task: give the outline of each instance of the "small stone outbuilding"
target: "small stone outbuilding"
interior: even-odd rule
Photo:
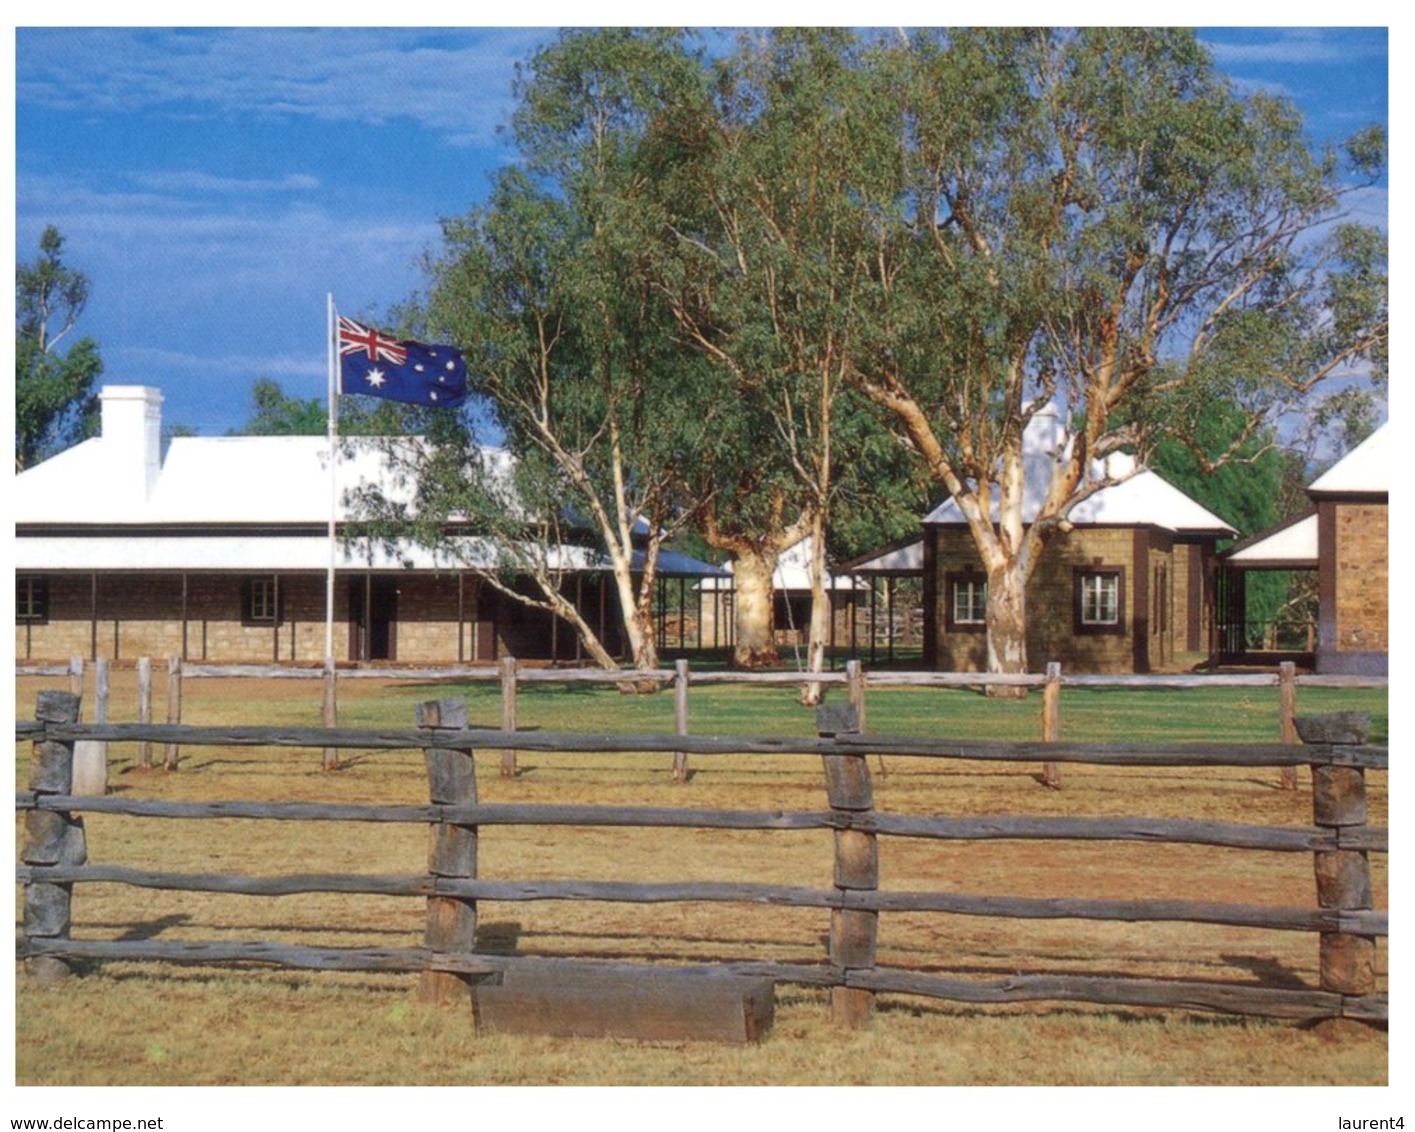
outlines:
[[[1070,511],[1069,528],[1047,541],[1027,593],[1028,667],[1037,672],[1053,661],[1076,673],[1140,673],[1195,666],[1207,661],[1213,628],[1217,541],[1235,536],[1235,529],[1151,470],[1136,467],[1129,456],[1110,456],[1107,475],[1118,481],[1095,492]],[[904,577],[916,569],[923,578],[925,665],[942,671],[983,671],[986,667],[985,609],[987,584],[980,557],[962,512],[950,498],[922,519],[923,540],[851,562],[846,568],[863,576]],[[1065,439],[1056,414],[1044,411],[1033,418],[1024,437],[1025,523],[1034,520],[1052,474],[1053,454]]]
[[[1388,424],[1383,425],[1308,487],[1312,509],[1232,547],[1222,555],[1229,609],[1224,615],[1227,623],[1243,625],[1243,580],[1250,572],[1262,570],[1312,570],[1317,574],[1317,617],[1315,651],[1310,660],[1319,674],[1387,675],[1389,659],[1389,567]],[[1242,657],[1242,641],[1234,639],[1223,650],[1230,659]]]

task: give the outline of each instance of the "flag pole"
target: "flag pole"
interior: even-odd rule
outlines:
[[[333,292],[327,294],[327,429],[329,476],[328,555],[326,586],[324,690],[322,718],[323,726],[332,728],[337,725],[336,671],[334,658],[333,637],[337,540],[336,532],[337,512],[337,482],[336,471],[338,455],[337,370],[336,324]],[[326,769],[337,767],[337,748],[325,748],[323,762]]]

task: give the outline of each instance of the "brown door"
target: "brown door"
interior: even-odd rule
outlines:
[[[350,579],[349,587],[350,635],[350,657],[360,661],[396,660],[396,628],[398,591],[396,579],[373,576]]]

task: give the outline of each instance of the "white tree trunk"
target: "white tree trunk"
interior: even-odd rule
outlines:
[[[619,562],[619,555],[615,554],[614,577],[623,615],[622,620],[633,668],[648,670],[657,668],[659,659],[652,609],[653,580],[648,577],[641,578],[638,593],[627,562]]]
[[[806,671],[819,674],[825,670],[826,651],[829,639],[832,613],[831,595],[826,586],[826,556],[824,524],[819,515],[813,525],[813,549],[810,573],[812,599],[811,604]],[[802,686],[801,703],[806,706],[817,706],[822,700],[822,686],[816,682]]]
[[[1025,674],[1028,670],[1026,639],[1026,573],[1018,563],[1006,563],[988,570],[988,597],[986,613],[988,672],[996,674]],[[991,686],[988,695],[1003,696],[1026,696],[1026,689]]]
[[[735,636],[733,658],[734,666],[747,669],[777,666],[780,662],[774,634],[773,595],[773,575],[777,562],[776,554],[744,550],[737,553],[733,565],[735,583],[734,612]]]

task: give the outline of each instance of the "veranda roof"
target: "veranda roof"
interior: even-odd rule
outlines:
[[[27,571],[81,571],[179,572],[222,571],[319,572],[328,568],[331,548],[326,536],[269,534],[233,536],[224,535],[68,536],[20,537],[13,542],[15,569]],[[413,569],[454,574],[458,569],[497,568],[498,547],[489,539],[470,537],[455,539],[445,548],[430,548],[405,542],[389,547],[363,541],[335,541],[335,567],[340,571]],[[551,547],[546,562],[549,569],[573,572],[600,572],[610,568],[606,557],[591,549],[574,546]]]
[[[1318,564],[1318,522],[1316,512],[1311,511],[1238,544],[1222,554],[1226,564],[1239,569],[1315,569]]]
[[[909,543],[880,551],[868,557],[848,563],[846,567],[852,574],[873,575],[921,575],[923,570],[923,540],[915,540]]]

